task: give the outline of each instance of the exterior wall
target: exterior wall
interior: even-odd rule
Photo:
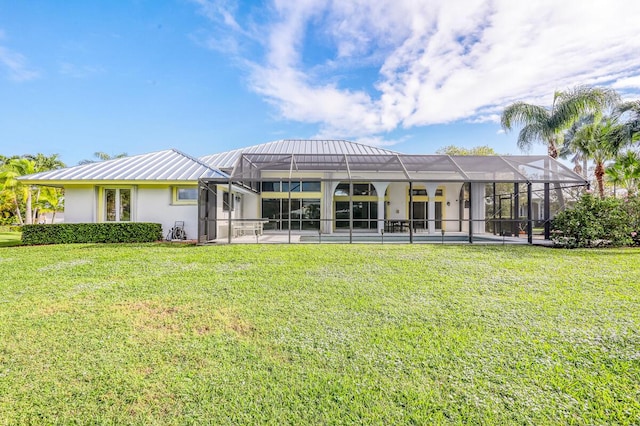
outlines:
[[[176,221],[184,221],[186,234],[189,239],[197,239],[197,204],[184,205],[180,204],[173,204],[172,186],[168,185],[150,185],[146,186],[138,186],[133,192],[132,219],[136,222],[149,222],[162,224],[164,237],[174,225]],[[83,186],[65,186],[65,200],[64,219],[66,223],[94,223],[98,221],[98,208],[103,205],[98,199],[98,187],[94,185],[87,185]]]
[[[65,196],[64,218],[66,223],[92,223],[96,221],[97,198],[95,186],[91,185],[80,185],[76,186],[65,186]]]
[[[174,225],[176,221],[184,221],[186,235],[188,239],[196,239],[198,230],[197,215],[197,204],[191,204],[187,205],[179,204],[173,204],[172,186],[139,186],[136,192],[136,196],[134,217],[136,222],[149,222],[162,224],[163,230],[163,235],[166,236]]]
[[[408,184],[403,182],[399,183],[395,182],[389,185],[387,189],[387,196],[389,204],[387,205],[386,210],[387,215],[386,218],[390,220],[407,220],[409,213],[407,209],[406,195],[407,193]]]

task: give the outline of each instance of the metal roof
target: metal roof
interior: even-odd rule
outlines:
[[[161,151],[75,166],[56,170],[47,171],[21,177],[20,180],[29,183],[37,184],[42,182],[55,181],[118,181],[122,180],[137,181],[196,181],[201,178],[228,178],[227,174],[175,149]]]
[[[230,176],[233,181],[253,181],[260,180],[262,171],[278,171],[283,173],[283,177],[311,171],[320,172],[341,172],[352,178],[354,172],[373,172],[378,173],[377,181],[397,180],[423,182],[501,182],[561,183],[583,185],[587,183],[584,178],[561,163],[548,156],[459,156],[437,155],[375,154],[364,155],[352,154],[271,154],[241,153]]]
[[[346,154],[351,155],[394,155],[399,153],[389,150],[370,146],[345,140],[314,140],[284,139],[238,149],[211,155],[200,157],[200,160],[216,168],[227,170],[232,169],[242,154],[296,154],[333,155],[337,154],[342,155]]]

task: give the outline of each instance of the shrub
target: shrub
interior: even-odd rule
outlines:
[[[26,244],[56,244],[79,243],[99,243],[150,242],[162,240],[162,228],[160,224],[154,223],[142,223],[121,222],[117,223],[76,223],[23,225],[22,242]]]
[[[556,246],[571,248],[578,247],[619,246],[631,245],[640,242],[638,237],[638,227],[640,223],[639,213],[640,201],[636,200],[609,198],[602,199],[587,193],[576,204],[573,208],[564,211],[557,215],[552,222],[552,240]]]

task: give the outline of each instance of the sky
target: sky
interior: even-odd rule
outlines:
[[[346,139],[408,153],[430,154],[447,145],[470,147],[488,145],[500,154],[517,154],[517,131],[503,132],[498,121],[503,107],[518,100],[550,106],[554,92],[585,84],[615,88],[627,99],[640,99],[640,39],[636,25],[640,17],[640,0],[538,0],[534,1],[492,0],[137,0],[99,1],[0,0],[0,154],[7,156],[31,153],[57,154],[70,167],[85,159],[95,159],[94,152],[137,154],[175,148],[196,157],[280,139]],[[547,153],[543,145],[536,145],[529,154]]]

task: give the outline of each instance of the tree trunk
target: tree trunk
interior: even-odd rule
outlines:
[[[26,224],[31,224],[33,223],[32,212],[32,197],[31,190],[32,189],[28,188],[26,204],[26,214],[25,212],[26,220]]]
[[[558,158],[558,152],[555,141],[555,136],[547,141],[548,145],[548,155],[555,160]],[[559,210],[563,209],[565,203],[564,200],[564,196],[560,184],[554,184],[554,188],[556,193],[558,204]],[[557,165],[554,160],[551,169],[553,174],[557,176],[553,178],[557,177],[558,171]]]
[[[32,215],[32,223],[37,223],[36,220],[38,216],[39,212],[39,208],[37,207],[35,207],[33,210]],[[36,206],[37,206],[39,202],[40,196],[41,188],[39,185],[37,188],[35,199]]]
[[[598,186],[599,194],[602,199],[604,198],[604,177],[605,173],[604,166],[602,162],[597,162],[596,164],[595,171],[595,175],[597,182]]]
[[[19,225],[23,225],[24,223],[20,210],[18,201],[17,196],[14,192],[14,201],[16,212],[16,216],[17,216],[19,221]]]

